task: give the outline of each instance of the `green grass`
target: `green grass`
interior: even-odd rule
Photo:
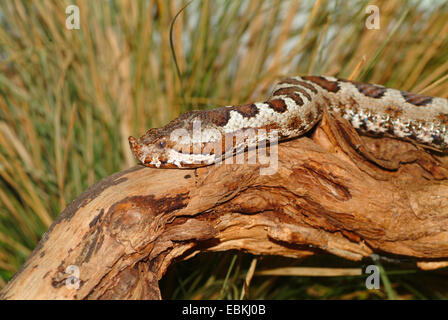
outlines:
[[[55,216],[85,189],[102,178],[136,164],[128,148],[127,136],[142,134],[147,128],[161,126],[184,111],[254,101],[265,97],[273,83],[281,77],[300,74],[325,74],[371,82],[442,97],[448,97],[448,5],[443,1],[432,1],[426,8],[417,1],[380,1],[381,30],[367,30],[364,25],[366,1],[325,1],[195,0],[179,14],[170,34],[171,21],[187,1],[86,1],[4,0],[0,4],[0,289],[23,263]],[[438,273],[416,271],[412,274],[388,277],[390,286],[375,293],[367,292],[356,278],[338,277],[321,279],[304,277],[254,277],[249,287],[249,298],[387,298],[392,289],[398,298],[447,298],[447,289],[429,291],[425,288],[442,284]],[[163,280],[162,291],[165,298],[238,298],[252,257],[239,255],[230,271],[233,252],[192,260],[178,265]],[[80,7],[81,27],[78,31],[65,29],[65,7],[74,2]],[[258,261],[256,270],[266,268],[268,258]],[[316,266],[326,266],[331,257],[314,262]],[[192,263],[196,272],[183,272]],[[172,57],[175,52],[178,69]],[[287,261],[299,265],[306,262]]]

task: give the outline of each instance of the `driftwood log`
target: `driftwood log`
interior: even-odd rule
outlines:
[[[278,148],[278,171],[271,175],[260,175],[260,164],[220,165],[188,170],[172,169],[163,170],[137,166],[106,178],[88,189],[65,209],[53,223],[20,271],[14,276],[0,294],[2,299],[158,299],[162,296],[157,283],[172,262],[187,259],[202,251],[220,251],[236,249],[259,255],[276,255],[301,258],[325,251],[350,260],[358,260],[377,252],[414,258],[422,269],[432,269],[448,265],[448,157],[425,150],[408,142],[387,138],[360,137],[345,120],[325,115],[320,124],[307,136],[281,143]],[[66,284],[74,282],[70,266],[76,266],[80,280],[75,287]]]

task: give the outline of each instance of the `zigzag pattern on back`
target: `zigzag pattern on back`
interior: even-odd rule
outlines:
[[[269,140],[275,132],[280,140],[301,136],[314,127],[321,118],[325,107],[331,113],[338,113],[350,122],[359,132],[374,135],[385,135],[401,139],[407,139],[432,149],[444,152],[448,150],[448,99],[425,96],[384,87],[379,85],[362,83],[324,76],[304,76],[284,79],[276,85],[267,101],[243,105],[221,107],[213,110],[195,111],[185,113],[162,128],[149,130],[138,139],[129,136],[130,148],[139,161],[145,165],[155,167],[199,167],[221,160],[228,152],[253,147],[263,139]],[[255,133],[255,137],[249,135],[237,142],[232,137],[250,129]],[[195,132],[196,125],[200,125],[200,137]],[[226,144],[226,136],[228,141],[232,138],[232,143]]]

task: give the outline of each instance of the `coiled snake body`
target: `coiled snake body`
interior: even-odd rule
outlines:
[[[146,166],[167,168],[172,167],[199,167],[217,162],[236,150],[242,150],[256,146],[260,141],[273,139],[274,133],[279,141],[300,136],[310,130],[322,117],[324,107],[331,113],[338,113],[346,119],[361,133],[381,136],[385,135],[413,141],[426,147],[442,152],[448,151],[448,100],[411,93],[372,84],[367,84],[324,76],[305,76],[284,79],[276,85],[268,101],[249,104],[223,107],[211,110],[187,112],[163,127],[151,129],[138,139],[129,136],[130,147],[137,159]],[[243,136],[240,140],[233,137]],[[251,134],[245,134],[251,128]]]

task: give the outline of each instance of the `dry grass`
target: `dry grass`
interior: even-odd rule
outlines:
[[[172,40],[179,68],[179,75],[170,48],[170,23],[187,1],[160,0],[136,1],[75,1],[80,8],[81,27],[78,31],[65,29],[65,8],[74,1],[21,1],[5,0],[0,3],[0,287],[21,265],[55,216],[73,199],[89,186],[105,176],[136,164],[128,148],[127,136],[141,134],[148,128],[162,125],[185,110],[248,102],[263,98],[276,80],[286,75],[307,74],[324,74],[361,80],[448,98],[448,7],[445,1],[432,1],[425,7],[417,1],[377,1],[381,15],[381,30],[369,30],[364,27],[366,1],[253,0],[237,1],[194,0],[178,17],[173,29]],[[261,298],[274,280],[267,280],[255,290]],[[187,297],[201,296],[217,297],[200,293],[205,284]]]

